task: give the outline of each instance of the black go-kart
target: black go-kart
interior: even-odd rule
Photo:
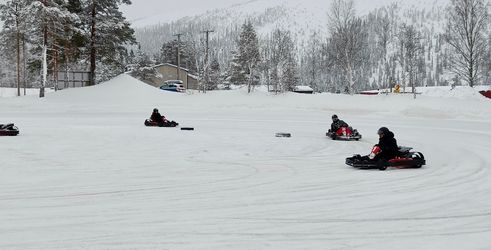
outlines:
[[[176,127],[180,124],[174,121],[170,121],[166,120],[162,123],[157,122],[150,119],[146,119],[148,120],[145,120],[144,125],[148,127]]]
[[[17,136],[19,133],[19,129],[13,124],[0,124],[0,136]]]
[[[357,155],[350,157],[346,159],[346,164],[353,167],[360,169],[378,169],[383,171],[390,167],[399,168],[420,168],[426,164],[424,156],[421,152],[413,152],[411,147],[399,147],[399,154],[396,158],[388,160],[382,159],[377,160],[373,160],[370,156],[365,156]],[[380,147],[376,146],[372,149],[372,154],[376,155],[376,154],[380,152]]]

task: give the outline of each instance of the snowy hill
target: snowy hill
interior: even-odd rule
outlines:
[[[310,75],[312,56],[324,57],[327,51],[322,51],[328,36],[328,27],[327,14],[329,10],[330,2],[315,0],[300,1],[286,0],[258,0],[244,2],[225,8],[211,10],[199,15],[185,17],[174,21],[140,28],[136,30],[136,36],[145,52],[158,57],[163,44],[175,38],[174,33],[185,33],[183,39],[191,43],[197,54],[197,61],[202,62],[204,53],[203,36],[203,30],[211,29],[215,31],[211,36],[210,47],[214,57],[218,60],[222,74],[230,74],[230,63],[236,48],[241,26],[247,20],[252,22],[259,35],[260,43],[263,49],[269,45],[274,30],[289,32],[295,46],[290,49],[294,53],[298,64],[299,80],[299,85],[308,85],[317,90],[332,91],[334,85],[340,84],[332,79],[330,73],[321,71],[327,67],[319,67],[317,75],[311,79]],[[417,86],[449,86],[451,81],[456,81],[455,76],[449,73],[449,50],[445,43],[442,35],[445,25],[445,8],[448,4],[449,0],[421,1],[380,1],[356,1],[356,8],[359,14],[368,23],[366,28],[368,43],[367,53],[370,58],[358,83],[362,89],[367,89],[367,85],[373,87],[385,86],[387,82],[382,79],[387,70],[380,56],[376,34],[377,18],[386,14],[390,20],[391,25],[390,40],[387,48],[388,56],[394,61],[399,50],[397,39],[402,24],[410,24],[415,26],[422,38],[422,52],[418,60],[425,64],[418,77]],[[403,71],[399,68],[393,72],[393,80],[403,85],[406,80]],[[317,59],[318,62],[324,63],[325,59]]]
[[[0,98],[1,123],[14,121],[21,131],[21,136],[12,138],[1,137],[0,214],[2,225],[1,249],[201,249],[322,249],[415,249],[489,249],[491,244],[487,239],[491,226],[490,213],[485,208],[491,207],[491,177],[489,153],[491,146],[491,101],[487,99],[465,99],[422,96],[415,101],[409,96],[355,96],[324,94],[315,95],[287,94],[275,96],[261,91],[249,95],[243,90],[210,92],[206,94],[181,94],[160,91],[125,75],[98,86],[49,93],[44,100],[33,97]],[[358,153],[366,154],[377,141],[376,131],[381,126],[387,126],[396,133],[399,144],[414,147],[426,155],[429,164],[421,170],[358,171],[344,165],[345,157]],[[338,142],[324,137],[334,112],[355,127],[365,136],[361,142]],[[142,123],[154,107],[159,107],[163,114],[185,126],[194,126],[196,131],[183,131],[173,128],[145,128]],[[275,132],[291,132],[292,138],[274,138]]]
[[[189,6],[185,9],[177,7],[171,7],[167,4],[159,1],[143,2],[134,2],[133,5],[123,7],[124,12],[129,15],[134,27],[138,28],[176,21],[182,18],[187,18],[206,15],[206,13],[214,13],[222,11],[227,11],[230,13],[238,13],[241,15],[253,15],[268,9],[281,7],[292,10],[292,12],[302,13],[306,11],[309,15],[301,15],[310,20],[314,16],[319,21],[324,20],[331,1],[317,0],[307,0],[303,1],[295,0],[236,0],[225,3],[222,1],[211,1],[207,4],[197,4],[197,6]],[[373,0],[371,1],[357,0],[355,2],[359,14],[366,14],[372,10],[395,3],[406,8],[414,7],[419,8],[427,8],[440,7],[449,3],[449,0],[415,0],[411,1],[395,0]]]
[[[261,34],[266,35],[275,28],[290,30],[304,43],[312,32],[317,32],[322,36],[327,36],[327,14],[329,10],[330,2],[322,0],[307,0],[303,1],[293,0],[254,0],[236,4],[229,7],[209,10],[205,13],[168,20],[168,16],[152,16],[133,21],[134,26],[137,27],[137,38],[147,52],[156,53],[160,48],[161,42],[172,39],[172,32],[185,32],[191,34],[196,31],[199,35],[199,29],[212,28],[217,31],[215,35],[221,39],[225,38],[227,32],[239,26],[247,20],[258,20],[256,26]],[[359,15],[365,15],[374,10],[393,4],[397,4],[403,13],[412,9],[425,10],[429,12],[440,11],[451,1],[447,0],[437,0],[431,1],[421,0],[417,1],[389,0],[381,0],[369,1],[359,0],[354,2]],[[197,26],[198,30],[192,30]]]

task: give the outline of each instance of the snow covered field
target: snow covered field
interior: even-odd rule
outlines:
[[[17,96],[17,88],[8,88],[0,87],[0,98],[3,97],[13,97]],[[28,88],[30,89],[26,89],[26,95],[39,95],[39,89],[37,88]],[[55,90],[49,89],[51,88],[47,88],[45,89],[46,93],[52,92]],[[21,95],[24,95],[24,89],[21,89]]]
[[[186,95],[159,91],[125,75],[95,87],[58,91],[41,100],[35,97],[0,98],[0,123],[15,122],[21,130],[21,136],[12,138],[0,137],[0,249],[491,249],[491,100],[483,98],[448,98],[421,96],[415,101],[409,96],[362,96],[289,94],[274,96],[264,93],[246,94],[241,90]],[[377,140],[376,131],[381,126],[387,126],[395,132],[400,145],[412,146],[426,155],[428,166],[415,170],[359,171],[344,165],[344,159],[356,153],[367,153]],[[334,142],[324,136],[334,112],[365,135],[361,142]],[[143,120],[158,106],[162,113],[185,126],[193,126],[197,131],[181,131],[177,129],[143,127]],[[292,138],[274,138],[275,132],[291,132]]]

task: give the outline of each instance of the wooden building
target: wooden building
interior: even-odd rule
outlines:
[[[154,67],[158,74],[157,76],[153,77],[146,82],[156,87],[162,86],[166,81],[170,80],[182,80],[183,84],[186,89],[192,89],[196,90],[199,88],[199,84],[198,77],[194,75],[190,74],[188,69],[182,68],[180,70],[180,75],[178,79],[178,67],[175,65],[167,63],[163,64],[154,66]]]

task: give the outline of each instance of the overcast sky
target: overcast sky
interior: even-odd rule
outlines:
[[[157,19],[161,21],[169,21],[174,20],[177,18],[199,14],[211,9],[227,7],[237,3],[246,2],[246,0],[176,0],[132,0],[132,5],[120,7],[130,22],[136,22],[140,26],[148,22],[155,22]],[[142,19],[148,20],[143,22]]]

